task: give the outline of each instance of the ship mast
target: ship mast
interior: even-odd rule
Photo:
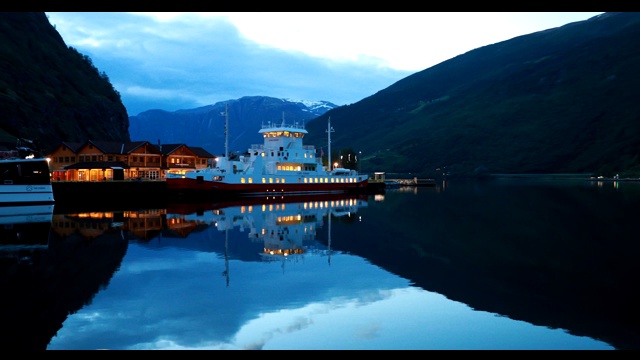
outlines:
[[[328,135],[328,167],[331,172],[332,167],[331,158],[331,132],[334,132],[334,129],[331,127],[330,122],[330,116],[328,119],[328,127],[326,131]]]
[[[228,104],[225,104],[225,112],[221,114],[224,116],[225,116],[225,126],[224,130],[225,140],[225,152],[224,156],[228,158],[229,155],[228,150]]]

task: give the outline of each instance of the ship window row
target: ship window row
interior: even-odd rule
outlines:
[[[330,178],[332,179],[326,178],[304,178],[304,183],[352,183],[356,182],[356,178]]]
[[[304,133],[297,132],[281,131],[275,131],[273,132],[266,132],[262,135],[266,138],[281,137],[289,137],[302,138],[304,137]]]
[[[260,181],[264,184],[269,183],[269,184],[278,183],[284,183],[287,181],[283,178],[275,178],[271,177],[267,178],[263,177]],[[252,184],[253,182],[253,178],[249,177],[250,178],[246,178],[242,177],[241,179],[240,177],[240,182],[243,184],[247,183]]]
[[[331,178],[304,178],[302,179],[298,178],[298,183],[351,183],[355,183],[357,179],[353,178],[341,178],[337,179]],[[270,183],[268,184],[279,183],[284,183],[287,181],[283,178],[276,178],[270,177],[268,178],[264,177],[260,180],[263,184]],[[242,177],[239,181],[243,184],[247,183],[252,184],[253,182],[253,177],[246,178]],[[222,179],[218,178],[218,179],[214,178],[214,181],[219,181]]]
[[[258,154],[263,157],[270,155],[272,157],[276,156],[276,152],[272,151],[270,153],[264,152],[253,152],[256,157]],[[289,153],[287,152],[277,152],[277,156],[285,156],[285,159],[289,157]],[[305,152],[304,155],[303,155],[305,159],[308,158],[313,159],[315,155]],[[299,153],[295,153],[295,158],[297,158]]]
[[[292,171],[301,171],[301,166],[299,165],[277,165],[277,170]]]

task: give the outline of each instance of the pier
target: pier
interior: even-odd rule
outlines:
[[[416,177],[415,177],[411,179],[387,179],[387,180],[396,182],[403,186],[435,186],[436,182],[435,183],[435,179],[420,179]]]
[[[402,186],[435,186],[436,184],[435,179],[427,178],[416,178],[418,177],[409,178],[405,177],[401,178],[387,178],[385,172],[375,172],[369,179],[369,186],[375,186],[375,184],[396,183]]]

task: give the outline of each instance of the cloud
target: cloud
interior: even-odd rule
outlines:
[[[583,20],[597,13],[350,13],[317,12],[307,13],[98,13],[52,12],[47,15],[66,43],[91,58],[98,71],[105,72],[118,92],[130,116],[153,108],[171,111],[199,107],[245,96],[266,96],[314,101],[324,100],[340,105],[355,103],[414,73],[478,47],[578,20]]]

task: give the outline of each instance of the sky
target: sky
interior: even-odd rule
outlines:
[[[588,19],[601,13],[593,12],[286,12],[174,13],[78,12],[46,12],[49,20],[67,44],[90,58],[97,69],[106,75],[120,95],[130,117],[151,109],[173,111],[196,108],[246,96],[264,96],[305,101],[327,101],[340,106],[355,103],[384,89],[410,75],[472,50],[520,36]]]

